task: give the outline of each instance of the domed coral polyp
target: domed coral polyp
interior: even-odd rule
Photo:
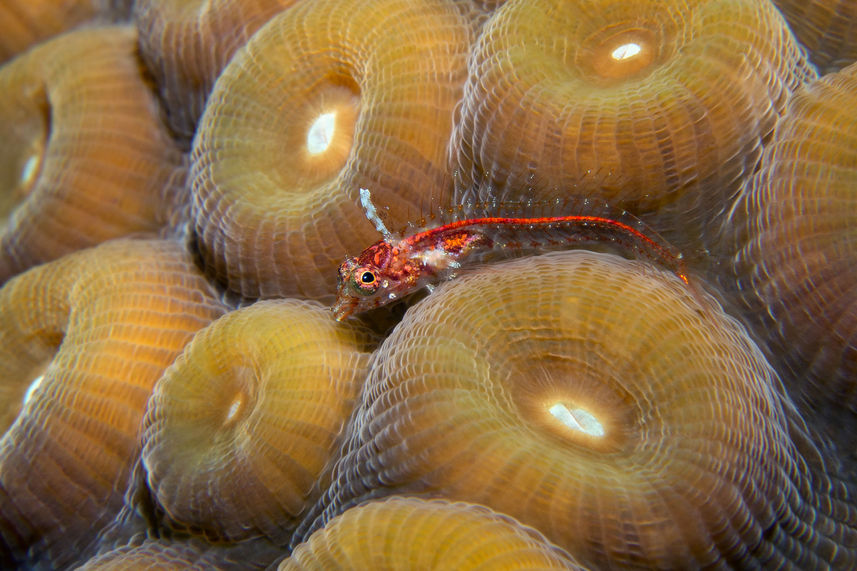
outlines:
[[[11,410],[0,410],[0,518],[0,567],[12,567],[3,557],[6,550],[18,564],[32,563],[34,567],[65,568],[83,554],[121,507],[124,489],[139,450],[138,432],[148,396],[159,377],[197,330],[225,311],[181,244],[172,241],[116,240],[41,265],[14,277],[0,289],[0,404],[15,403]]]
[[[746,184],[732,211],[728,231],[734,242],[734,274],[723,274],[723,281],[738,280],[726,286],[735,291],[776,358],[787,372],[785,383],[795,394],[802,409],[838,448],[840,459],[857,465],[857,442],[852,425],[857,402],[857,304],[854,271],[857,260],[857,98],[857,63],[825,76],[797,91],[766,149],[756,173]]]
[[[708,297],[695,294],[675,275],[618,256],[574,251],[541,255],[482,268],[443,285],[415,306],[376,352],[346,452],[334,471],[332,486],[308,526],[321,524],[343,509],[373,497],[393,493],[431,494],[485,505],[518,518],[593,567],[688,568],[727,566],[749,567],[754,560],[806,568],[808,562],[853,563],[851,513],[828,497],[828,482],[808,469],[809,461],[790,435],[801,432],[778,378],[744,329]]]
[[[741,178],[752,169],[761,151],[761,141],[769,135],[791,92],[816,75],[770,0],[720,0],[647,2],[564,0],[507,1],[486,21],[469,61],[470,70],[456,124],[452,147],[464,200],[518,199],[521,195],[548,201],[571,194],[593,196],[634,212],[682,250],[696,249],[717,230],[715,220],[737,191]]]
[[[396,496],[380,501],[371,501],[346,511],[295,549],[289,558],[280,563],[278,571],[321,571],[355,569],[381,569],[392,571],[440,569],[510,571],[526,569],[584,571],[570,555],[549,542],[541,534],[510,517],[476,504]]]
[[[244,539],[261,534],[283,543],[318,490],[313,489],[323,470],[336,455],[338,440],[363,380],[369,357],[365,345],[369,337],[356,323],[336,324],[330,311],[317,303],[292,300],[269,300],[233,311],[199,333],[158,383],[149,402],[142,433],[142,460],[149,488],[170,527],[203,530],[209,538]]]
[[[140,54],[153,76],[166,110],[166,118],[171,128],[183,142],[189,144],[194,134],[207,99],[218,76],[233,56],[261,26],[276,14],[294,4],[295,0],[137,0],[133,5],[135,23],[140,35]]]
[[[30,267],[113,238],[136,233],[157,231],[171,221],[184,197],[176,182],[184,176],[181,155],[162,122],[160,109],[147,84],[137,56],[137,35],[129,25],[70,32],[29,50],[0,68],[0,141],[0,215],[0,282]]]
[[[336,269],[347,253],[376,241],[379,236],[359,206],[358,189],[369,188],[376,206],[390,217],[391,227],[404,224],[432,198],[449,194],[452,184],[447,151],[455,107],[460,99],[473,30],[455,2],[384,0],[378,2],[323,0],[299,3],[271,19],[230,62],[218,78],[201,119],[192,154],[193,225],[199,251],[207,269],[228,288],[247,297],[266,298],[282,296],[332,300],[336,287]]]

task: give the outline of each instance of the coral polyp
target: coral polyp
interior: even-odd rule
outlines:
[[[202,568],[219,570],[329,568],[851,569],[857,567],[857,339],[853,181],[857,156],[855,0],[69,0],[6,0],[0,11],[0,569]]]

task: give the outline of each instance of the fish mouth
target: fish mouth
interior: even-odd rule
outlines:
[[[336,321],[340,322],[346,319],[353,314],[356,309],[358,301],[357,299],[344,297],[339,297],[332,308]]]

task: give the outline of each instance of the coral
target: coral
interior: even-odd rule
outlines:
[[[367,371],[370,336],[357,325],[337,326],[329,309],[311,301],[271,300],[233,311],[198,333],[154,389],[142,429],[142,460],[150,493],[176,527],[188,527],[215,539],[238,540],[262,534],[285,544],[300,517],[313,500],[313,487],[336,456],[337,445]]]
[[[842,459],[848,459],[851,470],[857,468],[857,442],[852,429],[857,401],[857,290],[851,272],[857,261],[857,85],[857,64],[810,84],[795,95],[764,154],[759,171],[747,184],[728,221],[728,228],[735,240],[734,281],[730,285],[776,361],[783,363],[784,379],[804,410],[837,446]]]
[[[167,241],[127,241],[110,242],[37,267],[9,281],[0,291],[0,376],[4,403],[23,403],[12,422],[7,410],[0,445],[0,564],[11,566],[2,556],[14,557],[17,562],[56,568],[67,565],[93,545],[98,531],[118,513],[133,463],[139,454],[138,430],[151,389],[196,331],[224,312],[214,293],[178,243]]]
[[[0,227],[0,283],[25,269],[109,239],[146,231],[155,232],[168,224],[181,203],[184,178],[181,154],[162,122],[156,98],[149,91],[136,55],[136,31],[130,25],[76,31],[45,42],[0,68],[0,137],[5,142],[0,151],[0,213],[7,222]]]
[[[446,147],[452,127],[453,108],[460,97],[471,30],[452,2],[387,0],[377,2],[324,0],[297,4],[269,21],[231,62],[218,79],[203,116],[193,150],[193,217],[201,254],[210,272],[232,290],[249,297],[299,296],[329,301],[335,288],[336,268],[352,244],[371,241],[375,232],[358,207],[358,188],[368,188],[397,224],[407,223],[407,211],[415,212],[446,191],[451,180],[446,163]]]
[[[291,557],[280,564],[279,571],[347,569],[368,569],[372,568],[407,571],[412,569],[463,570],[477,569],[511,571],[517,569],[582,569],[569,555],[553,545],[535,530],[528,528],[511,518],[474,504],[404,497],[393,497],[386,500],[373,501],[346,511],[295,549]]]
[[[506,2],[485,25],[471,57],[471,67],[453,141],[464,197],[476,201],[525,195],[548,200],[560,193],[596,196],[634,212],[683,249],[702,247],[710,237],[709,224],[727,208],[743,176],[751,170],[761,151],[762,140],[769,135],[791,92],[814,74],[775,8],[766,0],[647,1],[535,0]]]
[[[338,464],[314,525],[326,524],[332,516],[365,499],[399,492],[428,494],[487,505],[541,531],[549,539],[592,567],[690,568],[714,566],[789,565],[804,568],[830,564],[848,566],[857,561],[857,519],[807,465],[817,459],[817,450],[799,450],[792,433],[804,430],[777,377],[744,329],[707,296],[696,295],[677,276],[617,256],[578,251],[550,254],[494,265],[445,284],[411,310],[377,351],[343,460]]]
[[[232,570],[340,564],[348,557],[389,556],[409,567],[568,565],[583,568],[857,568],[857,472],[853,259],[852,170],[857,163],[850,33],[856,18],[848,1],[732,0],[137,0],[9,1],[0,6],[0,492],[0,567],[42,569],[181,566]],[[443,284],[393,291],[389,274],[362,272],[388,253],[407,268],[409,243]],[[394,303],[372,309],[371,289]],[[331,311],[338,290],[355,298]]]

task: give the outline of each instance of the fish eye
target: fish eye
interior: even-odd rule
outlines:
[[[377,275],[375,271],[366,267],[363,267],[356,270],[352,275],[351,282],[351,286],[354,291],[361,295],[372,295],[377,291],[380,285]]]

